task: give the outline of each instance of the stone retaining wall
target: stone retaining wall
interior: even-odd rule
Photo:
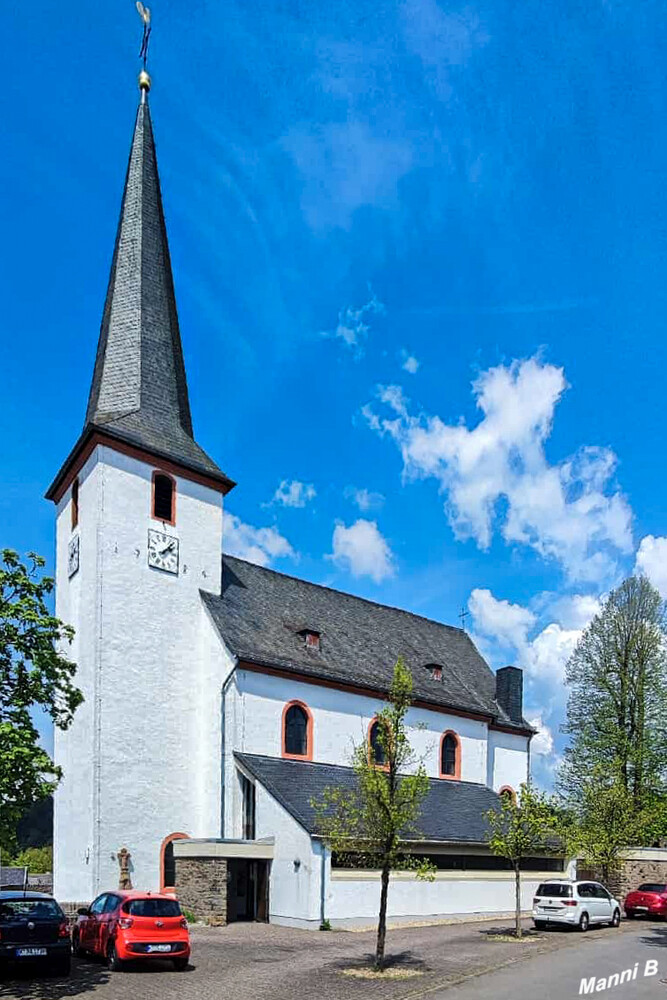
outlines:
[[[175,890],[182,907],[189,909],[200,919],[206,919],[210,924],[221,926],[227,924],[227,896],[228,866],[226,858],[218,857],[199,858],[195,857],[175,857],[176,875]]]
[[[624,900],[626,895],[644,883],[654,882],[667,884],[667,850],[648,849],[644,851],[628,852],[629,856],[622,860],[620,869],[612,874],[606,881],[607,887],[620,901]],[[588,879],[604,882],[601,871],[586,868],[579,864],[577,871],[577,879]]]

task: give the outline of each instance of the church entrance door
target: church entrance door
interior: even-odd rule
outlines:
[[[264,860],[255,860],[230,858],[228,862],[228,922],[241,921],[268,921],[268,863]]]

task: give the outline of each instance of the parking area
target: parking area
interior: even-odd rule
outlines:
[[[62,1000],[69,997],[124,1000],[276,1000],[353,1000],[375,996],[395,1000],[432,993],[468,977],[559,949],[585,947],[603,938],[637,932],[637,924],[625,921],[620,929],[596,928],[584,935],[557,929],[541,934],[538,939],[526,944],[492,941],[488,934],[498,921],[492,922],[396,929],[389,932],[387,952],[394,966],[419,971],[417,978],[372,981],[346,976],[341,971],[363,963],[374,948],[374,933],[310,932],[263,924],[235,924],[225,928],[192,927],[192,965],[186,972],[174,972],[168,963],[159,961],[111,974],[101,962],[75,960],[70,979],[25,975],[0,982],[0,996],[24,1000]]]

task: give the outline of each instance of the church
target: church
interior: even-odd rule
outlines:
[[[312,802],[324,788],[353,782],[350,760],[352,744],[376,744],[376,715],[383,705],[399,655],[413,672],[414,700],[407,718],[411,743],[428,770],[430,785],[412,852],[431,859],[438,870],[432,882],[419,882],[408,872],[395,873],[389,893],[389,918],[398,922],[474,912],[493,914],[513,909],[512,873],[488,851],[486,813],[528,778],[531,728],[522,715],[522,671],[509,666],[493,674],[465,631],[224,555],[223,503],[235,484],[199,446],[194,437],[149,103],[150,78],[144,70],[139,77],[140,95],[84,427],[46,494],[56,507],[56,615],[76,628],[70,654],[85,698],[69,730],[55,733],[55,760],[64,773],[54,799],[54,892],[61,901],[85,903],[119,883],[119,852],[126,847],[133,887],[174,892],[195,913],[217,921],[266,920],[308,928],[369,925],[378,912],[379,872],[346,866],[318,837]],[[527,859],[526,903],[544,873],[562,871],[562,858]]]

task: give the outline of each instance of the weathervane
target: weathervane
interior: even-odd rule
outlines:
[[[146,66],[149,42],[151,31],[151,13],[149,8],[144,6],[141,0],[137,0],[136,5],[137,10],[143,22],[143,34],[141,48],[139,53],[139,57],[143,62],[143,67],[146,71]]]
[[[466,620],[469,615],[469,611],[463,606],[458,616],[461,621],[461,627],[463,631],[466,631]]]

